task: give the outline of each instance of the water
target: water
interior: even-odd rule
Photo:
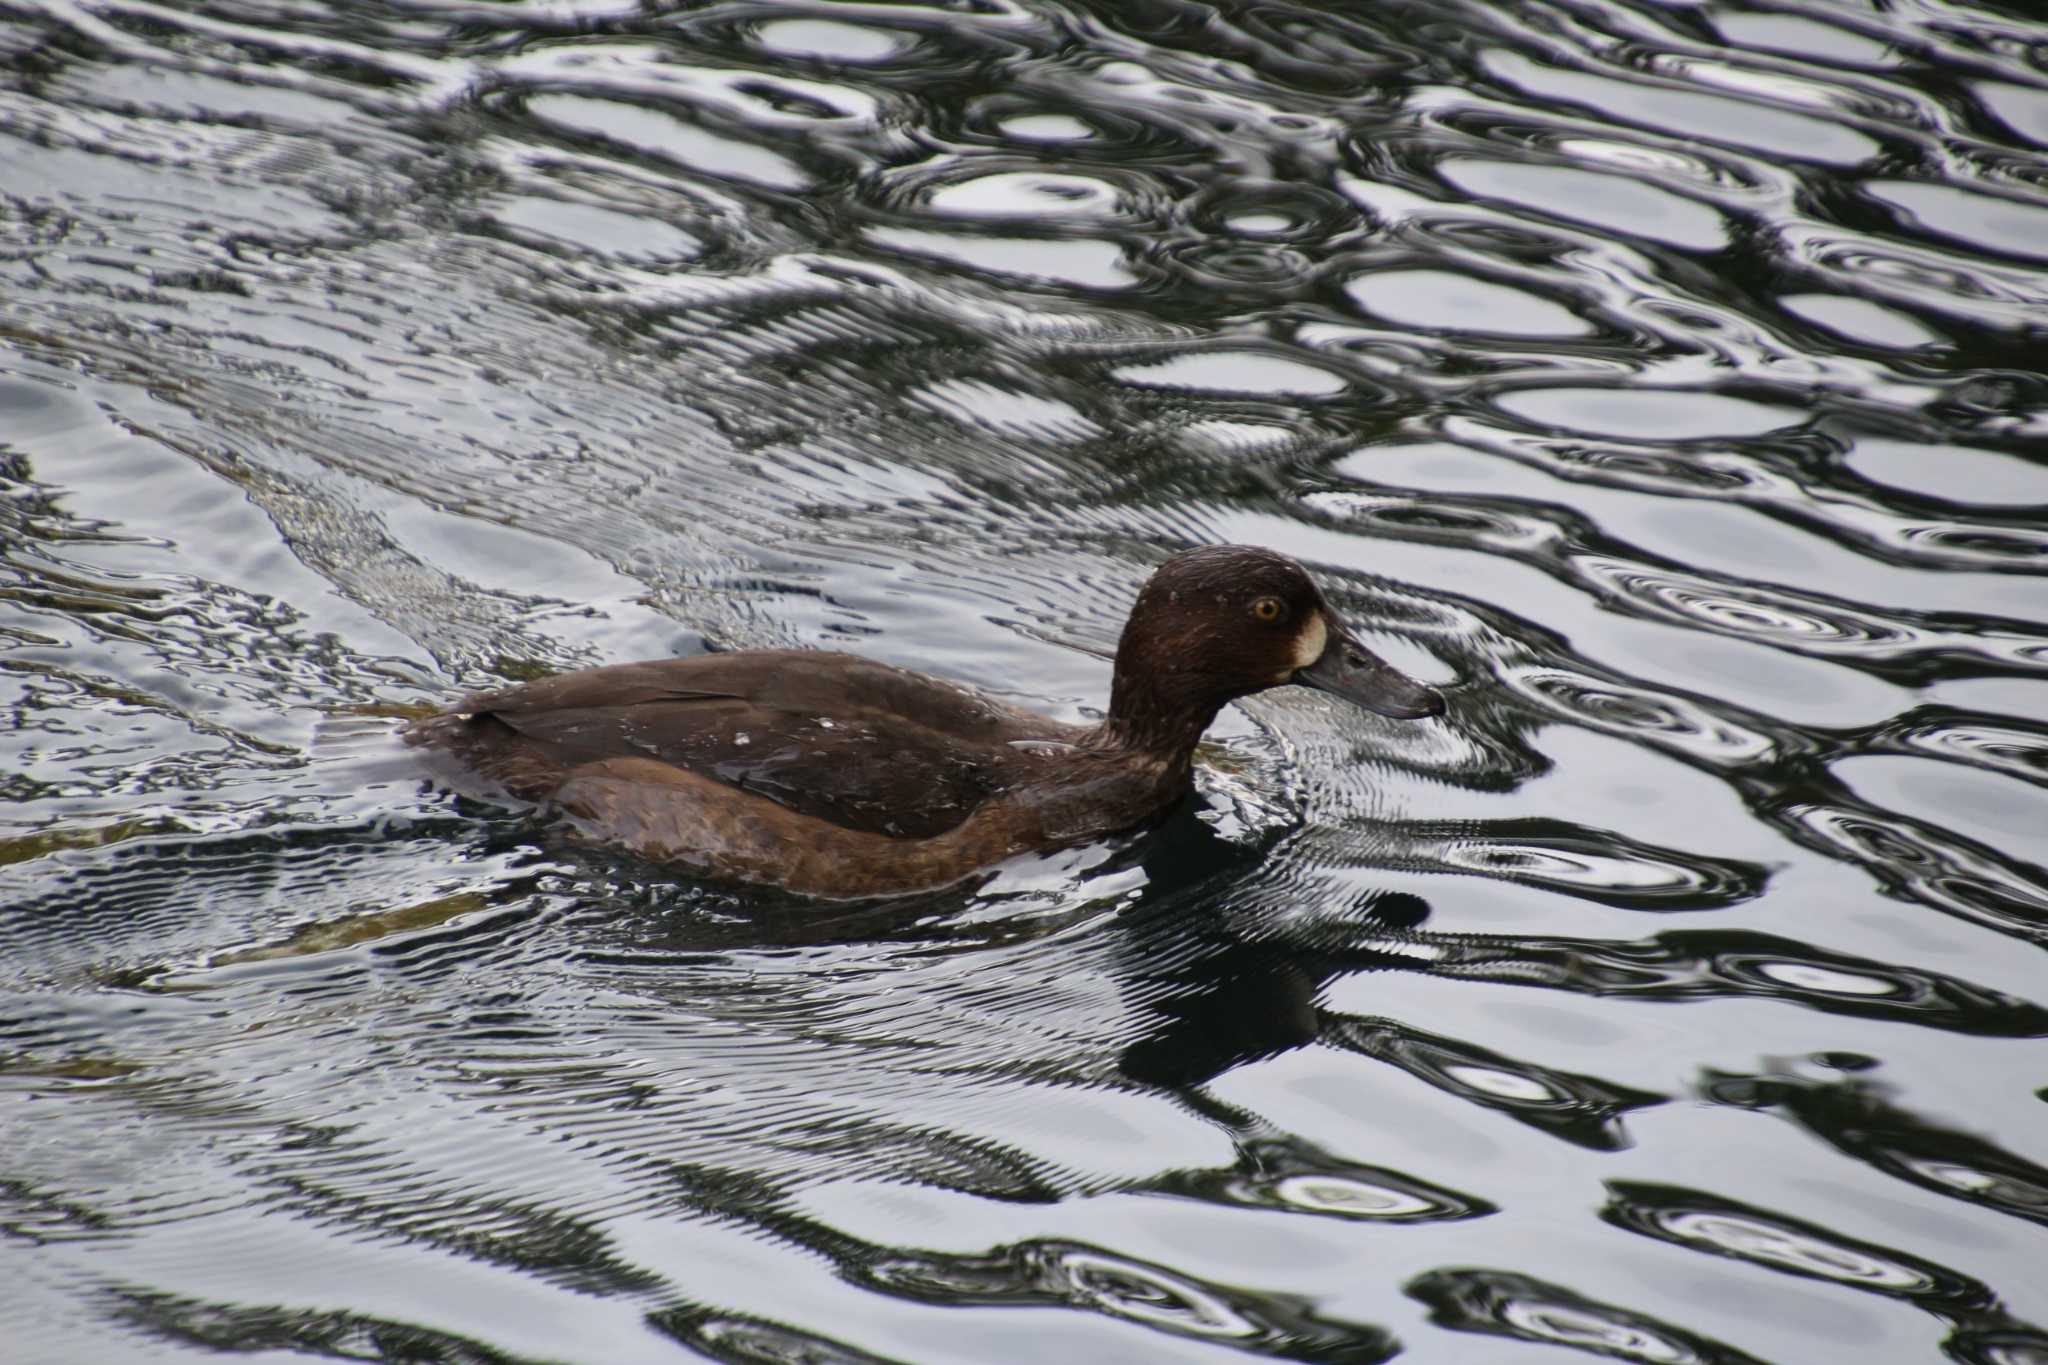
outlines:
[[[13,0],[0,9],[0,751],[0,1356],[32,1362],[197,1359],[908,1361],[1299,1359],[2002,1362],[2048,1361],[2048,867],[2048,28],[2017,4],[870,5]],[[1214,732],[1197,804],[1151,835],[1010,867],[980,891],[839,908],[664,879],[432,786],[389,736],[402,711],[507,677],[713,647],[828,645],[930,670],[1078,720],[1106,697],[1105,649],[1146,570],[1173,547],[1265,543],[1309,560],[1374,648],[1450,693],[1443,721],[1387,723],[1291,690],[1234,709]]]

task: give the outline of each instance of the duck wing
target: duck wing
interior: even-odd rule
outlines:
[[[1003,785],[1013,739],[1069,741],[1071,729],[929,678],[847,655],[812,651],[757,651],[595,668],[469,697],[448,713],[413,728],[413,741],[449,749],[520,796],[545,800],[578,768],[619,758],[643,759],[707,777],[848,830],[910,838],[926,838],[955,828]]]

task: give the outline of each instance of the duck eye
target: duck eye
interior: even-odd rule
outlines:
[[[1260,621],[1269,623],[1279,621],[1285,613],[1284,604],[1277,597],[1265,596],[1255,600],[1251,605],[1252,614]]]

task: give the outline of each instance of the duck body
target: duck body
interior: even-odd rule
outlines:
[[[1395,716],[1435,715],[1443,706],[1436,692],[1394,671],[1349,638],[1304,570],[1287,557],[1248,547],[1210,547],[1170,559],[1141,592],[1119,647],[1108,718],[1098,727],[1071,726],[925,675],[839,652],[768,649],[597,667],[474,696],[409,728],[407,742],[443,751],[518,797],[551,805],[597,841],[694,872],[828,897],[885,895],[941,887],[1025,851],[1050,851],[1142,826],[1166,812],[1190,790],[1194,747],[1222,704],[1266,687],[1301,681]]]

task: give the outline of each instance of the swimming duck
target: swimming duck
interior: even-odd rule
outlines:
[[[1388,717],[1415,719],[1442,713],[1443,697],[1375,656],[1350,635],[1308,573],[1291,558],[1259,547],[1221,546],[1184,551],[1163,563],[1142,588],[1118,643],[1107,718],[1094,728],[1068,725],[931,677],[847,654],[807,650],[759,650],[597,667],[476,695],[407,729],[407,742],[443,750],[519,797],[549,804],[594,840],[707,876],[769,884],[822,898],[885,895],[942,887],[1019,853],[1060,849],[1147,824],[1190,791],[1193,754],[1202,733],[1227,702],[1285,683],[1317,688]]]

